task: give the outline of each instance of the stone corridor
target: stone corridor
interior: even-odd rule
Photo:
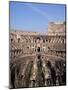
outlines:
[[[10,88],[24,88],[33,87],[37,87],[52,86],[65,85],[66,83],[66,74],[65,70],[66,72],[65,60],[62,60],[62,58],[55,57],[49,56],[51,57],[45,56],[38,54],[39,55],[32,56],[28,56],[19,58],[13,62],[11,63],[10,64]]]

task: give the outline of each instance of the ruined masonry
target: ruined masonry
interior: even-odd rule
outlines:
[[[53,86],[62,85],[66,85],[66,39],[65,22],[60,22],[62,23],[56,22],[50,22],[48,26],[48,32],[46,33],[41,33],[41,34],[37,32],[29,32],[22,30],[24,31],[16,30],[10,30],[10,38],[9,42],[10,46],[10,77],[10,88],[33,87]]]

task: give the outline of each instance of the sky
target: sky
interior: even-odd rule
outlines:
[[[22,2],[14,1],[10,1],[9,4],[9,8],[10,6],[9,11],[10,25],[10,29],[11,29],[15,30],[13,29],[24,31],[28,31],[43,32],[47,32],[48,28],[49,21],[50,22],[61,22],[65,21],[65,5],[63,4],[49,4],[43,3],[45,4],[41,3],[30,3]]]

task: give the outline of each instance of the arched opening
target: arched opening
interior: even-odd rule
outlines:
[[[41,56],[39,54],[37,58],[40,59]]]
[[[38,40],[40,40],[40,37],[37,37]]]
[[[20,42],[20,38],[18,38],[18,44]]]
[[[13,39],[11,39],[11,44],[13,41]]]
[[[40,52],[40,47],[38,47],[37,51]]]

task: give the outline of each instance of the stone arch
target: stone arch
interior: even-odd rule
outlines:
[[[40,47],[39,48],[38,46],[37,51],[40,52]]]
[[[20,42],[20,38],[18,38],[18,44]]]
[[[14,41],[12,37],[11,39],[11,43]]]

